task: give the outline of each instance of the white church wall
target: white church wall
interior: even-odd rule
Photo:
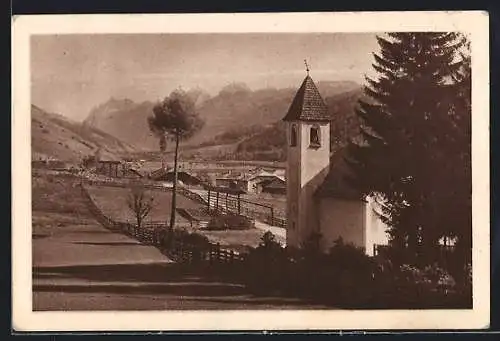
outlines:
[[[334,198],[322,198],[319,203],[320,209],[320,232],[322,235],[322,246],[326,252],[340,236],[345,243],[351,243],[358,247],[366,247],[365,227],[366,219],[366,210],[365,203],[361,201],[345,200]]]
[[[299,232],[301,241],[307,239],[312,232],[317,231],[319,223],[319,211],[314,199],[314,194],[319,186],[323,183],[325,178],[329,171],[330,151],[330,134],[329,123],[305,122],[301,122],[299,132],[300,157],[301,161],[296,167],[300,167],[300,186],[298,210],[299,225],[300,230]],[[317,147],[310,146],[310,131],[312,127],[319,127],[321,145]]]
[[[318,182],[318,185],[322,183],[323,179],[317,181],[317,175],[329,167],[330,157],[330,134],[329,123],[307,123],[301,122],[299,125],[300,136],[299,141],[301,150],[301,165],[297,164],[296,166],[301,168],[301,187],[304,187],[312,181]],[[310,128],[317,125],[320,129],[321,146],[317,147],[311,147],[310,142]]]

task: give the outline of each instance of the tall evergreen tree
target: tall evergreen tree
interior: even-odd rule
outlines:
[[[467,89],[467,70],[471,66],[460,52],[464,45],[461,35],[453,33],[391,33],[384,37],[377,37],[381,53],[375,53],[373,67],[379,74],[378,79],[367,78],[365,89],[370,101],[360,101],[357,113],[363,120],[361,132],[363,142],[350,145],[349,162],[354,174],[352,180],[366,194],[376,194],[383,206],[383,218],[389,226],[393,246],[407,250],[407,254],[424,256],[423,260],[436,259],[439,241],[444,237],[459,237],[463,242],[470,233],[470,224],[464,222],[465,208],[470,201],[470,109],[466,103],[470,98],[470,85]],[[454,212],[461,208],[463,214],[459,222]]]

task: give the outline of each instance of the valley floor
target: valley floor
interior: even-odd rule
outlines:
[[[249,294],[243,285],[219,281],[204,274],[183,269],[171,261],[154,247],[142,245],[137,241],[124,235],[107,230],[96,222],[88,212],[79,198],[77,188],[63,180],[38,178],[34,180],[33,199],[33,307],[34,311],[73,310],[186,310],[283,309],[320,309],[325,307],[310,304],[297,300],[278,297],[259,297]]]

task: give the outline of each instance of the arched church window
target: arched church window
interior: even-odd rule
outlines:
[[[310,128],[310,146],[316,148],[321,146],[320,139],[320,127],[318,126],[314,126]]]
[[[293,147],[297,146],[297,129],[295,124],[294,123],[291,127],[290,144],[291,147]]]

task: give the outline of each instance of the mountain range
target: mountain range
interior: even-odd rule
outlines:
[[[217,95],[211,97],[201,89],[188,90],[188,94],[194,98],[199,115],[206,122],[203,128],[196,136],[182,143],[184,148],[193,148],[199,146],[203,146],[238,143],[275,125],[285,114],[297,90],[293,88],[276,89],[272,88],[252,90],[243,83],[233,83],[221,89]],[[84,121],[84,125],[104,131],[132,145],[141,150],[158,150],[158,141],[148,128],[146,118],[151,115],[154,102],[148,101],[136,103],[128,99],[111,99],[95,107]],[[317,82],[318,88],[325,100],[344,93],[360,92],[361,86],[357,83],[346,81],[325,82]]]
[[[195,136],[181,145],[183,156],[210,159],[272,160],[284,160],[284,150],[286,138],[284,125],[281,120],[286,113],[297,90],[293,88],[252,90],[242,83],[234,83],[225,87],[216,95],[212,97],[201,88],[192,89],[187,92],[196,103],[196,108],[200,116],[205,122],[203,129]],[[94,107],[82,123],[75,122],[61,115],[49,113],[32,104],[32,148],[34,157],[44,158],[49,156],[65,160],[79,160],[84,156],[92,154],[101,147],[103,157],[112,159],[124,154],[158,152],[158,139],[148,130],[147,117],[151,115],[154,102],[148,101],[137,103],[129,99],[111,99]],[[360,121],[354,113],[357,102],[363,95],[362,87],[355,82],[338,82],[317,82],[318,88],[328,106],[332,121],[331,127],[332,150],[345,144],[349,138],[357,134]],[[172,143],[167,145],[167,151],[171,151]]]

